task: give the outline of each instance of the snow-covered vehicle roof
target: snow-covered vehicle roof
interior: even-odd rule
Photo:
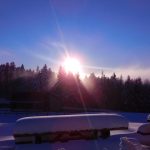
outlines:
[[[121,115],[115,114],[99,113],[101,114],[85,114],[69,115],[65,115],[45,116],[27,117],[17,120],[14,130],[14,134],[23,134],[42,133],[47,132],[66,131],[82,130],[97,129],[102,129],[106,128],[111,129],[123,129],[128,128],[128,120]]]

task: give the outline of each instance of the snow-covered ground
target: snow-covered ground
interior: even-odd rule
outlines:
[[[14,139],[12,135],[13,135],[13,131],[15,124],[16,120],[23,117],[30,116],[41,115],[41,114],[36,114],[12,113],[0,113],[0,150],[35,150],[33,149],[40,150],[118,150],[121,148],[120,144],[124,145],[124,143],[131,143],[130,140],[133,143],[136,143],[137,135],[136,130],[137,132],[138,127],[142,125],[144,123],[146,123],[147,115],[149,114],[139,113],[124,113],[120,112],[119,114],[121,114],[127,118],[130,121],[128,130],[125,130],[111,131],[111,135],[110,137],[106,139],[102,139],[100,138],[96,140],[74,140],[66,142],[58,142],[51,144],[53,143],[37,144],[25,144],[18,146],[15,145]],[[145,150],[149,149],[149,148],[139,145],[138,144],[139,149],[137,150]],[[123,149],[122,147],[122,150],[126,150],[130,147],[131,150],[133,149],[134,150],[132,146],[130,146]],[[122,137],[128,137],[128,141],[127,139]],[[133,141],[132,137],[133,138],[135,139]],[[47,114],[43,114],[42,115],[46,115]]]

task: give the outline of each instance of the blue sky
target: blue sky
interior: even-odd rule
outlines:
[[[119,75],[122,74],[126,76],[128,74],[135,76],[141,76],[144,78],[149,78],[150,74],[150,58],[149,60],[150,52],[150,0],[0,0],[0,63],[15,61],[17,65],[23,64],[28,68],[36,68],[37,65],[41,66],[46,63],[51,67],[55,69],[61,64],[66,52],[70,54],[71,56],[79,58],[82,64],[92,72],[98,72],[101,68],[107,73],[115,72]]]

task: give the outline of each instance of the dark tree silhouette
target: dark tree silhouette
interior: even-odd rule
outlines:
[[[150,83],[148,79],[144,82],[139,78],[133,79],[129,76],[124,81],[121,75],[118,79],[115,73],[110,77],[106,77],[104,73],[102,72],[100,77],[92,73],[88,76],[86,76],[84,80],[80,80],[79,74],[75,74],[75,75],[70,72],[67,73],[63,67],[59,68],[58,74],[54,73],[46,64],[40,69],[38,66],[35,71],[30,69],[26,69],[23,64],[20,66],[16,66],[14,62],[3,64],[0,65],[0,108],[9,107],[13,110],[18,109],[32,110],[43,111],[63,111],[67,108],[77,108],[81,110],[86,110],[95,108],[99,110],[102,109],[110,109],[122,111],[147,112],[149,112],[150,104]],[[4,102],[9,100],[11,102],[10,105],[5,105]]]

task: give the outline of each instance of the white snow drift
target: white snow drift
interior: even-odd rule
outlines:
[[[117,129],[128,128],[128,120],[122,116],[117,114],[108,114],[103,113],[99,114],[88,114],[68,115],[64,115],[48,116],[44,116],[28,117],[22,118],[18,120],[17,119],[16,125],[14,129],[14,134],[23,134],[42,133],[47,132],[66,131],[82,130],[97,129],[102,129],[106,128],[111,129]]]
[[[103,113],[99,114],[88,114],[68,115],[46,116],[30,117],[22,118],[18,120],[17,119],[16,125],[14,131],[14,135],[16,143],[16,144],[31,143],[36,143],[49,142],[60,141],[78,139],[83,139],[103,137],[104,138],[108,137],[110,134],[110,130],[113,130],[128,129],[128,121],[123,116],[115,114],[108,114]]]

